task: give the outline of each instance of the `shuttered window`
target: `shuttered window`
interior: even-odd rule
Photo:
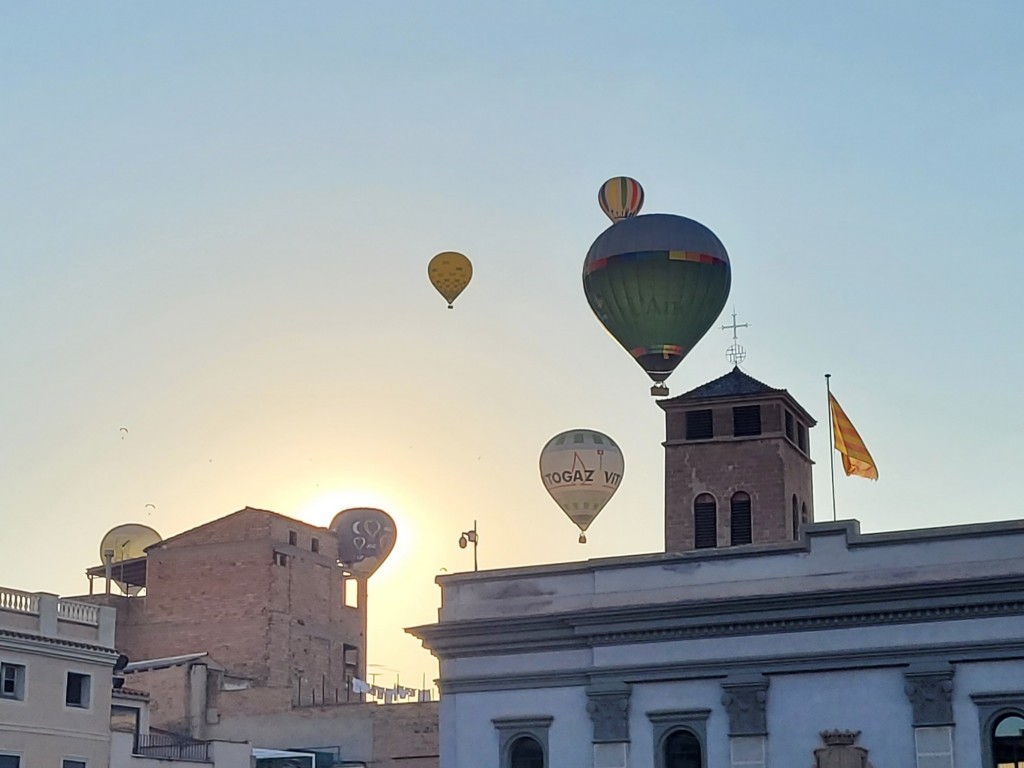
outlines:
[[[733,408],[734,436],[753,436],[762,434],[761,425],[760,405],[752,405],[750,406],[738,406]]]
[[[690,411],[686,413],[686,440],[692,440],[709,439],[713,437],[713,424],[712,411],[708,409],[704,410]]]
[[[785,431],[786,437],[792,441],[795,440],[794,429],[794,418],[792,413],[787,410],[785,413]]]
[[[731,539],[731,545],[742,545],[752,543],[751,499],[748,493],[742,492],[736,492],[731,499],[731,513],[730,517]]]
[[[716,502],[710,494],[701,494],[694,500],[694,514],[695,548],[713,548],[717,546],[717,515]]]

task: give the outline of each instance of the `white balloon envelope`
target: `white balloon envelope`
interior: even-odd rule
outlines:
[[[581,531],[579,542],[586,543],[585,532],[619,487],[624,471],[624,458],[618,446],[610,437],[596,430],[575,429],[563,432],[550,439],[542,450],[540,457],[540,473],[546,489],[558,505]]]

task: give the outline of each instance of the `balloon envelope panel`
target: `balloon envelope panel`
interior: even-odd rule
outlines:
[[[472,277],[472,266],[470,260],[463,254],[456,252],[442,252],[433,257],[428,265],[428,276],[433,286],[446,300],[450,307],[455,300],[468,285]]]
[[[558,505],[581,531],[585,531],[618,489],[624,470],[624,458],[617,444],[608,436],[595,430],[577,429],[560,433],[547,442],[540,455],[540,473],[546,489]]]
[[[355,508],[339,512],[332,520],[330,528],[338,540],[339,560],[355,574],[367,578],[374,573],[390,553],[394,546],[396,538],[396,527],[392,517],[382,510],[373,508]]]
[[[727,252],[713,232],[702,224],[684,217],[665,214],[654,214],[627,219],[613,225],[597,238],[587,254],[583,274],[584,289],[591,308],[613,336],[655,381],[664,380],[715,322],[727,300],[731,284],[731,269]]]

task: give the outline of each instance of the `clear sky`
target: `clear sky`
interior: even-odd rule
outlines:
[[[791,392],[821,422],[811,435],[818,520],[830,517],[824,374],[878,462],[880,481],[837,477],[838,512],[875,531],[1021,517],[1021,286],[1024,282],[1024,5],[1018,2],[595,2],[180,2],[170,3],[6,3],[0,13],[0,554],[0,585],[81,594],[104,531],[121,522],[144,522],[168,536],[251,504],[322,524],[347,505],[380,505],[398,520],[400,542],[371,583],[370,661],[386,683],[396,669],[406,685],[436,674],[434,662],[402,628],[434,620],[440,598],[433,576],[473,567],[456,540],[477,519],[483,568],[659,551],[663,544],[663,419],[641,370],[599,325],[584,300],[580,278],[583,255],[607,223],[595,201],[606,177],[627,173],[644,183],[647,211],[685,214],[713,228],[729,251],[748,374]],[[622,446],[627,467],[620,491],[592,527],[586,547],[539,482],[537,455],[550,435],[576,426],[603,430]],[[441,250],[461,250],[475,263],[475,280],[450,313],[426,280],[426,263]],[[715,329],[668,381],[675,395],[727,372],[728,333]]]

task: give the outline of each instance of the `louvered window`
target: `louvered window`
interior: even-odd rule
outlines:
[[[686,440],[692,440],[709,439],[713,437],[713,422],[711,410],[699,410],[686,412]]]
[[[751,544],[752,539],[751,500],[749,494],[742,492],[736,492],[731,499],[731,513],[730,517],[731,537],[731,545],[737,545]]]
[[[797,441],[799,449],[806,453],[807,451],[807,428],[802,424],[798,424]]]
[[[701,494],[695,499],[694,508],[695,549],[717,547],[717,517],[716,502],[710,494]]]
[[[792,441],[795,441],[794,426],[794,419],[792,413],[786,410],[785,415],[785,436]]]
[[[738,406],[733,408],[734,430],[734,436],[752,436],[761,434],[761,418],[759,405],[753,405],[751,406]]]

